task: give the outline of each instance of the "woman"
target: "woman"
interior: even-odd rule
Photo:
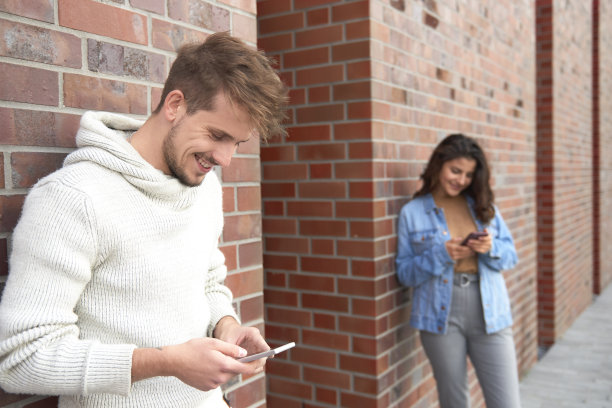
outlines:
[[[398,255],[396,260],[397,272],[400,283],[414,288],[410,324],[419,330],[422,344],[433,369],[441,408],[463,408],[469,406],[466,356],[470,357],[480,382],[488,408],[515,408],[520,406],[517,366],[512,331],[512,320],[509,298],[501,271],[515,266],[517,262],[516,252],[510,232],[493,202],[493,195],[489,183],[489,168],[483,151],[474,140],[461,134],[453,134],[445,138],[435,149],[422,176],[422,186],[411,201],[401,209],[398,227]],[[468,239],[469,234],[477,231],[487,235]]]

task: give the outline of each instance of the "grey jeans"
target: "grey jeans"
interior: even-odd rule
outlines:
[[[443,335],[421,331],[420,336],[423,347],[432,367],[437,386],[439,399],[441,408],[469,408],[469,393],[467,381],[467,356],[469,356],[478,377],[488,408],[520,408],[519,386],[514,343],[511,328],[509,327],[492,334],[486,334],[478,281],[466,283],[464,279],[463,284],[456,282],[453,287],[452,300],[447,333]]]

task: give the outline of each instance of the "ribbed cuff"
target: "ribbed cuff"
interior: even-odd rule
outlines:
[[[93,343],[90,348],[88,353],[83,383],[83,395],[98,393],[108,393],[126,396],[130,394],[131,383],[132,354],[137,345],[119,344],[109,344]]]

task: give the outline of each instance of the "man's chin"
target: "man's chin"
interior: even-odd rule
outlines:
[[[182,174],[177,174],[173,172],[173,176],[183,185],[187,187],[197,187],[201,185],[204,180],[205,176],[205,175],[199,176],[201,177],[188,178],[186,175]]]
[[[204,177],[203,176],[200,180],[194,181],[189,181],[181,179],[179,179],[180,183],[188,187],[197,187],[201,185],[204,179]]]

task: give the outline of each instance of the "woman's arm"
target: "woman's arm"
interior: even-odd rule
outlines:
[[[486,253],[480,255],[481,261],[494,270],[500,271],[513,268],[518,263],[518,258],[512,236],[498,209],[499,208],[495,208],[495,216],[492,222],[493,228],[488,229],[492,239],[492,245],[490,250]]]
[[[441,275],[444,269],[452,266],[454,263],[447,251],[444,243],[436,243],[434,239],[428,241],[429,246],[418,252],[414,249],[410,239],[411,231],[409,219],[409,209],[405,207],[400,214],[398,225],[398,253],[396,259],[396,271],[401,284],[407,286],[416,286],[434,277]]]

